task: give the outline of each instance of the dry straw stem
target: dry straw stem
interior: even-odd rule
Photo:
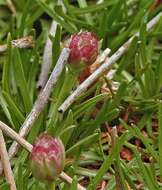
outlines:
[[[64,112],[68,109],[71,104],[75,101],[77,97],[81,95],[81,93],[85,92],[90,85],[93,84],[94,81],[102,75],[108,70],[109,70],[116,61],[126,52],[135,36],[137,36],[140,34],[138,33],[137,33],[133,36],[118,49],[111,57],[106,59],[105,63],[102,65],[92,74],[82,83],[78,86],[76,90],[69,96],[59,108],[58,110],[63,113]],[[162,12],[161,12],[151,20],[147,25],[147,31],[153,28],[157,23],[160,19],[162,15]]]
[[[23,138],[17,133],[12,129],[4,123],[0,121],[0,137],[1,139],[1,135],[2,131],[7,135],[10,137],[22,146],[28,151],[31,152],[33,147],[30,143]],[[60,175],[60,178],[64,181],[70,184],[72,183],[72,178],[69,176],[64,172],[63,171]],[[78,183],[77,190],[85,190],[85,188],[79,184]],[[1,142],[0,142],[1,144],[3,143]],[[7,154],[7,151],[6,152]]]
[[[11,41],[12,46],[15,47],[22,49],[27,49],[32,48],[34,47],[34,43],[33,38],[32,36],[28,36],[14,40]],[[6,52],[7,48],[7,44],[3,44],[5,45],[0,45],[0,54]]]
[[[15,14],[16,16],[16,9],[12,1],[10,0],[6,0],[7,3],[9,8],[14,16]]]
[[[5,134],[13,139],[20,144],[26,149],[30,152],[32,151],[32,148],[33,146],[25,140],[23,139],[25,138],[23,138],[17,133],[12,129],[4,123],[1,121],[0,122],[0,128]]]
[[[44,88],[45,85],[48,79],[48,77],[52,64],[52,43],[49,37],[48,37],[46,42],[43,54],[43,58],[41,70],[37,84],[37,88],[41,88],[40,89]],[[58,23],[54,20],[51,25],[49,33],[53,36],[55,36],[56,32],[57,26]],[[62,1],[63,0],[58,0],[57,4],[62,6],[64,12],[66,12],[66,9]]]
[[[33,124],[43,109],[48,100],[53,89],[53,87],[56,83],[59,77],[62,72],[66,62],[69,56],[70,51],[68,48],[64,48],[61,53],[59,58],[53,71],[50,76],[48,81],[47,81],[46,85],[42,91],[40,93],[31,111],[24,122],[21,128],[20,129],[19,134],[21,137],[25,137],[28,133],[33,125]],[[18,143],[14,141],[9,149],[8,153],[10,160],[16,154],[19,147]],[[0,162],[0,172],[1,174],[3,169]]]
[[[7,183],[9,184],[10,190],[16,190],[16,185],[14,179],[14,178],[11,167],[7,151],[4,138],[3,135],[2,130],[0,130],[0,155],[2,163],[4,170],[5,175]],[[1,126],[1,122],[0,124]]]
[[[39,88],[43,88],[45,85],[48,79],[49,72],[52,64],[52,43],[49,37],[48,38],[46,42],[43,54],[43,57],[41,70],[38,81],[37,86]],[[55,36],[57,26],[57,22],[55,21],[53,21],[51,25],[50,31],[49,33],[54,36]]]
[[[106,48],[97,58],[95,62],[90,66],[90,73],[93,73],[101,64],[102,63],[104,62],[110,53],[112,51],[108,48]]]

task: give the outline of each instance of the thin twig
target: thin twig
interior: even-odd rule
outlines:
[[[33,37],[31,36],[28,36],[14,40],[11,41],[12,46],[15,47],[22,49],[24,49],[33,48],[34,46]],[[5,45],[0,45],[0,54],[5,52],[7,49],[7,44],[3,44]]]
[[[22,146],[28,151],[31,152],[33,147],[30,143],[23,138],[21,136],[8,126],[2,122],[0,120],[0,131],[2,130],[3,132],[14,140]],[[64,172],[63,171],[60,175],[60,178],[64,181],[70,184],[72,183],[72,178],[69,176]],[[78,184],[77,188],[78,186],[77,190],[85,190],[85,188],[79,184]]]
[[[32,151],[32,145],[25,140],[23,139],[25,138],[23,138],[11,128],[1,121],[0,122],[0,129],[7,135],[13,139],[20,144],[26,149],[30,152]]]
[[[48,79],[49,72],[51,68],[52,62],[52,43],[49,37],[48,38],[46,42],[43,54],[43,58],[41,70],[37,84],[37,87],[41,89],[44,87]],[[56,32],[57,24],[56,20],[55,22],[54,20],[51,25],[50,31],[49,33],[54,36]]]
[[[64,181],[69,183],[70,185],[72,182],[72,178],[65,173],[63,171],[60,175],[60,178]],[[77,186],[77,190],[86,190],[84,187],[79,184]]]
[[[110,68],[111,68],[114,63],[127,51],[131,43],[134,38],[134,37],[139,35],[139,33],[137,33],[133,36],[118,49],[111,57],[107,59],[103,65],[102,65],[92,74],[82,83],[78,86],[76,90],[69,96],[59,108],[58,110],[63,113],[64,112],[68,109],[71,104],[75,101],[77,97],[81,95],[81,93],[85,92],[90,85],[94,83],[93,82],[103,74]],[[162,17],[162,12],[161,12],[151,20],[147,25],[147,30],[149,30],[155,26],[160,19],[161,15]]]
[[[37,84],[37,88],[41,89],[44,88],[45,85],[48,79],[48,77],[52,64],[52,43],[50,39],[51,38],[47,38],[47,39],[44,50],[43,54],[43,58],[41,70]],[[56,32],[57,26],[58,23],[55,21],[53,21],[51,25],[51,27],[49,33],[53,36],[55,36]],[[62,6],[64,13],[66,13],[66,7],[65,7],[63,2],[62,0],[58,0],[57,3]]]
[[[97,71],[97,69],[106,59],[110,53],[112,51],[108,48],[106,48],[97,58],[95,62],[91,65],[90,66],[90,71],[91,75],[96,69]]]
[[[10,190],[16,190],[16,185],[14,179],[14,178],[11,167],[7,151],[4,138],[3,135],[2,130],[0,130],[0,153],[2,164],[3,166],[6,179],[6,180],[10,187]]]
[[[38,98],[35,103],[31,111],[20,129],[19,134],[21,137],[25,137],[27,135],[31,128],[33,124],[36,120],[43,109],[48,100],[51,93],[53,89],[53,87],[56,83],[59,77],[62,72],[69,55],[70,51],[68,48],[64,48],[61,53],[59,58],[54,69],[49,78],[49,79],[41,93],[39,94]],[[19,147],[18,143],[17,142],[13,142],[8,152],[10,160],[15,155]],[[3,170],[0,162],[0,173],[2,173],[2,169]]]
[[[68,48],[64,48],[62,51],[62,52],[52,73],[51,74],[49,79],[46,85],[42,91],[39,95],[30,113],[24,122],[19,132],[19,133],[21,137],[25,137],[27,135],[33,124],[36,120],[43,109],[48,100],[53,89],[54,83],[55,85],[59,77],[62,72],[69,55],[69,50]],[[18,145],[15,141],[11,146],[9,150],[9,156],[12,157],[16,154],[18,147]]]

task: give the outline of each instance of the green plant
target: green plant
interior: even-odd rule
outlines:
[[[161,160],[162,118],[162,107],[161,103],[162,95],[162,57],[161,53],[162,47],[162,22],[161,18],[149,31],[147,23],[162,11],[162,5],[153,7],[155,0],[115,0],[93,1],[78,0],[74,1],[66,0],[59,1],[45,0],[12,0],[6,1],[0,0],[0,43],[5,45],[0,45],[0,119],[18,133],[21,128],[27,120],[36,100],[40,97],[46,83],[55,67],[63,46],[69,37],[80,30],[94,32],[103,43],[99,55],[107,48],[111,49],[109,57],[98,63],[96,69],[105,62],[115,60],[108,69],[96,80],[91,83],[88,77],[89,84],[84,93],[80,94],[75,99],[64,111],[57,110],[79,85],[77,81],[78,73],[74,73],[67,63],[64,67],[52,89],[51,95],[43,105],[41,112],[34,120],[25,139],[32,144],[40,133],[47,131],[52,135],[59,136],[65,146],[66,156],[64,171],[71,177],[72,181],[69,185],[60,178],[55,179],[55,187],[64,190],[76,190],[78,182],[88,190],[101,189],[102,186],[105,190],[126,189],[141,189],[148,190],[161,189],[162,167]],[[32,176],[28,161],[29,153],[21,147],[11,160],[12,167],[16,184],[18,190],[25,190],[46,189],[46,185]],[[43,86],[36,83],[43,69],[42,64],[48,65],[47,71]],[[125,48],[118,58],[111,57],[120,54],[114,54],[121,46],[137,32],[140,32],[123,46]],[[2,175],[0,181],[0,189],[5,190],[10,188]],[[14,140],[6,137],[6,145],[8,150]],[[50,27],[53,22],[55,30],[49,34]],[[112,78],[107,75],[114,71]],[[49,51],[44,50],[45,43]],[[112,131],[116,126],[116,134]],[[23,42],[25,36],[27,41]],[[127,150],[125,154],[123,147]]]

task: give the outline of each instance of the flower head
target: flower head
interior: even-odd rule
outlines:
[[[158,5],[162,4],[162,0],[157,0],[156,4],[157,2],[157,6]]]
[[[90,32],[80,32],[78,33],[73,35],[71,38],[69,46],[70,50],[71,50],[69,58],[69,63],[75,65],[79,65],[77,64],[82,63],[88,65],[92,64],[96,59],[98,54],[99,46],[99,41],[97,37],[94,33]]]
[[[43,133],[37,138],[35,143],[34,143],[32,151],[30,157],[30,162],[32,171],[34,176],[38,179],[42,181],[53,181],[62,171],[64,166],[65,154],[64,146],[59,138],[55,138],[45,133]]]

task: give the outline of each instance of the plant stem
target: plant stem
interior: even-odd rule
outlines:
[[[3,166],[6,179],[6,180],[10,187],[10,190],[16,190],[16,185],[14,179],[14,178],[11,167],[7,151],[6,147],[5,142],[2,131],[0,129],[0,153],[2,164]]]
[[[93,24],[93,20],[90,13],[86,14],[85,13],[85,18],[89,24]],[[83,8],[87,7],[87,3],[86,0],[78,0],[78,3],[81,8]]]
[[[52,64],[52,43],[49,37],[48,38],[46,42],[43,54],[43,58],[41,70],[38,81],[37,86],[37,87],[41,89],[44,88],[45,85],[48,79],[49,72]],[[58,23],[55,21],[53,21],[51,25],[51,27],[49,33],[53,36],[55,36],[57,25]]]
[[[4,123],[0,121],[0,131],[2,130],[3,132],[14,140],[18,142],[16,143],[18,143],[28,151],[31,152],[33,147],[32,144],[31,144],[23,138],[17,133],[12,129]],[[73,181],[71,177],[66,174],[65,172],[61,172],[60,176],[60,180],[61,179],[65,182],[71,184],[72,184],[72,180]],[[77,190],[86,190],[85,188],[78,183],[77,186]]]
[[[79,85],[75,91],[68,97],[67,98],[63,103],[57,110],[63,113],[69,108],[69,107],[82,93],[86,91],[89,86],[93,84],[93,82],[97,79],[112,67],[121,57],[128,49],[133,39],[137,36],[139,36],[139,34],[138,32],[133,36],[118,49],[112,56],[107,59],[106,60],[104,64],[102,65],[92,74],[83,82]],[[158,22],[160,19],[162,15],[162,12],[161,12],[153,18],[149,23],[148,21],[147,27],[147,31],[148,31],[154,27]]]
[[[48,190],[55,190],[55,182],[50,182],[52,183],[47,183],[46,185]]]
[[[53,87],[56,83],[59,77],[62,72],[68,58],[70,52],[68,48],[64,48],[62,51],[58,60],[55,67],[52,72],[44,88],[40,93],[31,111],[24,122],[21,128],[20,129],[19,134],[21,137],[25,137],[28,133],[32,127],[34,122],[35,122],[39,115],[42,111],[48,100],[53,89]],[[9,149],[8,154],[10,159],[17,153],[19,146],[20,145],[16,142],[13,142],[10,148]],[[2,173],[1,161],[0,164],[0,173]]]

